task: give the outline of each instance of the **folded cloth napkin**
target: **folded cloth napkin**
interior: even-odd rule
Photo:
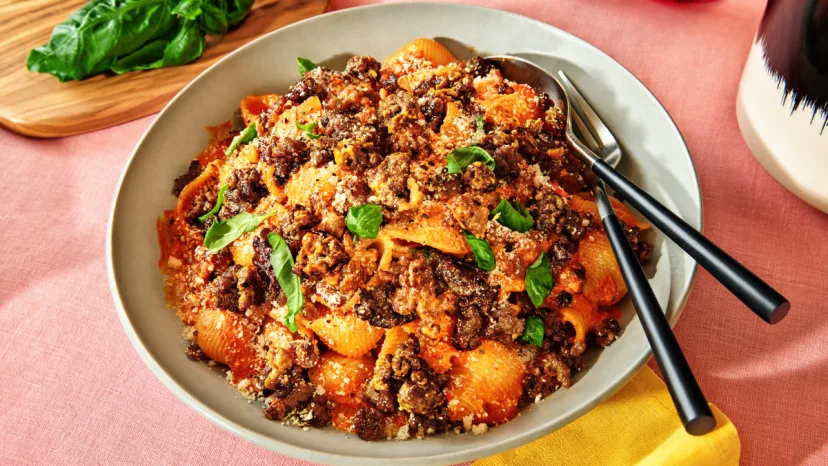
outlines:
[[[629,383],[611,398],[572,423],[540,439],[518,448],[474,462],[472,466],[571,465],[579,464],[588,465],[738,465],[740,456],[740,443],[736,427],[715,405],[710,405],[718,425],[709,435],[693,436],[685,432],[674,407],[665,384],[652,370],[645,366]]]

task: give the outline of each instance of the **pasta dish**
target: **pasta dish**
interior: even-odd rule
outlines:
[[[478,57],[460,62],[435,40],[417,39],[381,63],[368,56],[352,57],[341,73],[298,58],[301,79],[284,94],[250,95],[239,103],[244,127],[235,131],[229,121],[209,129],[209,144],[173,184],[176,206],[159,217],[157,227],[168,304],[185,325],[186,356],[225,369],[227,380],[248,398],[262,404],[266,418],[304,427],[334,426],[365,440],[418,438],[449,431],[482,433],[515,417],[520,409],[570,385],[588,347],[606,347],[620,335],[618,303],[627,291],[599,218],[583,163],[566,146],[564,116],[541,90],[505,80],[494,65]],[[616,199],[611,200],[641,263],[648,261],[653,246],[642,235],[647,228]]]

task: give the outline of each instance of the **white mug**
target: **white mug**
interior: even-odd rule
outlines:
[[[766,10],[746,63],[737,98],[737,117],[742,134],[755,157],[774,178],[790,191],[811,205],[828,214],[828,0],[769,0]]]

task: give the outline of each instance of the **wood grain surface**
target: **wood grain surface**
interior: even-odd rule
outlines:
[[[185,66],[116,75],[109,73],[77,81],[61,83],[52,75],[29,72],[26,68],[26,57],[31,49],[48,42],[52,29],[85,3],[85,0],[0,0],[0,120],[0,124],[13,131],[34,137],[58,137],[83,133],[113,126],[159,111],[179,90],[205,69],[230,52],[262,35],[286,25],[324,12],[329,0],[257,0],[247,18],[236,28],[221,38],[208,37],[209,46],[202,57]]]

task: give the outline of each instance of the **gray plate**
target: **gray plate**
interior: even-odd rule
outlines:
[[[238,103],[245,95],[283,91],[298,78],[294,57],[301,56],[332,64],[343,63],[343,57],[359,54],[383,58],[417,37],[441,38],[460,56],[471,46],[479,54],[520,54],[551,70],[561,66],[577,84],[621,142],[627,156],[619,169],[698,229],[702,224],[701,198],[695,169],[682,137],[668,114],[646,87],[616,61],[584,41],[544,23],[497,10],[449,4],[394,4],[351,9],[309,19],[273,32],[232,53],[197,77],[167,105],[139,142],[121,178],[110,219],[107,242],[108,275],[113,299],[127,335],[152,372],[182,401],[224,429],[274,451],[313,461],[342,464],[426,464],[453,463],[482,457],[519,446],[572,422],[615,392],[636,373],[650,355],[648,342],[628,300],[622,305],[624,335],[608,349],[591,353],[587,370],[582,372],[574,385],[523,411],[518,418],[481,436],[448,434],[417,441],[367,443],[333,429],[304,431],[264,419],[257,404],[250,404],[214,370],[186,359],[179,321],[166,307],[161,276],[156,264],[159,255],[154,222],[164,209],[173,208],[175,200],[169,193],[172,182],[207,144],[206,126],[222,122],[238,111]],[[657,296],[672,323],[677,319],[693,281],[696,265],[654,232],[655,254],[647,269]]]

